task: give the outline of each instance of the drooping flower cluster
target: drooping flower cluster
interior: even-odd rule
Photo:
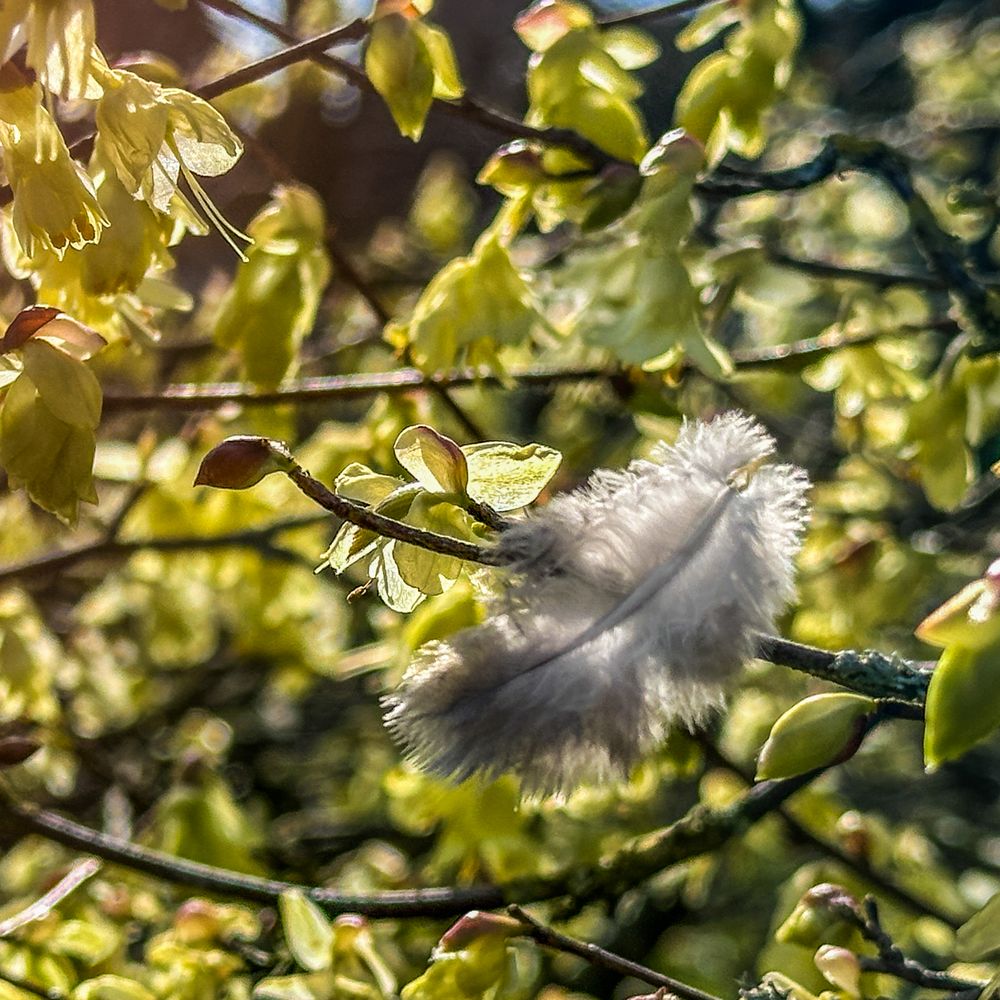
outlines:
[[[675,447],[662,447],[655,461],[636,461],[622,472],[598,471],[584,488],[555,499],[541,514],[506,532],[500,544],[513,568],[505,591],[484,624],[422,647],[398,689],[386,699],[386,723],[416,763],[436,773],[461,779],[476,773],[518,772],[528,791],[567,790],[584,778],[624,772],[663,737],[671,723],[695,725],[721,702],[728,679],[753,653],[756,632],[767,630],[793,594],[793,562],[806,519],[807,478],[800,468],[761,464],[774,452],[774,442],[754,420],[732,412],[711,422],[686,424]]]
[[[30,280],[39,297],[114,336],[125,330],[145,330],[149,304],[183,306],[185,296],[162,289],[149,296],[150,280],[160,282],[173,263],[169,249],[185,232],[206,233],[213,226],[240,253],[236,240],[249,240],[225,219],[197,179],[226,173],[242,155],[242,144],[220,113],[204,100],[180,88],[163,86],[126,69],[108,66],[96,44],[92,0],[17,0],[0,5],[0,43],[5,61],[26,45],[24,60],[36,77],[36,83],[7,60],[0,69],[0,153],[13,200],[0,216],[4,262],[13,277]],[[64,140],[54,114],[55,97],[76,102],[76,115],[90,106],[98,129],[89,162],[78,161]]]

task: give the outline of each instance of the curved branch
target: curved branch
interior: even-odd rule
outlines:
[[[370,508],[347,499],[330,490],[298,465],[294,465],[286,474],[302,493],[327,510],[346,521],[385,537],[444,555],[485,565],[497,566],[503,564],[498,552],[492,546],[483,546],[416,527],[378,513]]]
[[[104,538],[62,551],[52,552],[19,563],[0,568],[0,584],[13,580],[25,580],[58,572],[83,561],[102,558],[124,558],[138,551],[149,550],[168,552],[208,550],[224,548],[244,548],[260,550],[275,558],[293,559],[297,556],[269,544],[275,536],[286,531],[312,526],[330,520],[324,515],[314,514],[279,521],[260,527],[212,536],[184,536],[138,539]]]
[[[240,873],[173,856],[92,829],[48,810],[16,802],[0,790],[0,835],[13,839],[30,833],[169,882],[252,902],[276,904],[284,891],[299,889],[330,914],[351,912],[373,917],[453,917],[474,909],[494,909],[516,903],[527,903],[565,897],[584,900],[618,894],[670,866],[716,849],[777,808],[829,768],[822,768],[793,778],[760,782],[731,804],[721,809],[708,809],[700,805],[668,827],[638,839],[590,870],[575,869],[555,876],[519,879],[503,886],[485,885],[399,890],[366,894],[346,894],[322,887],[314,887]]]

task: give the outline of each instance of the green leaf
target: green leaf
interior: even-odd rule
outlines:
[[[295,960],[302,968],[315,972],[328,968],[332,961],[333,930],[323,912],[299,889],[283,891],[278,902],[286,941]]]
[[[985,960],[995,956],[1000,950],[1000,892],[994,896],[965,923],[958,930],[955,945],[955,955],[962,961],[972,962]]]
[[[253,218],[247,228],[255,242],[247,250],[247,259],[239,265],[235,278],[220,305],[213,332],[219,345],[238,349],[246,376],[257,385],[271,389],[297,368],[301,341],[314,326],[322,294],[330,278],[331,267],[324,243],[326,222],[323,204],[313,191],[301,184],[277,187],[270,202]]]
[[[451,40],[448,34],[440,28],[419,20],[413,22],[414,28],[423,42],[430,57],[434,75],[433,97],[441,99],[452,100],[460,98],[465,92]]]
[[[365,71],[376,90],[385,101],[401,133],[414,141],[420,140],[427,114],[431,106],[437,81],[433,59],[421,31],[408,19],[400,14],[390,14],[376,20],[372,28],[365,56]]]
[[[980,649],[971,649],[955,645],[948,647],[941,656],[932,674],[926,700],[926,720],[924,736],[924,757],[927,767],[934,767],[961,756],[977,743],[990,735],[1000,724],[1000,643]]]
[[[108,958],[120,944],[120,936],[117,930],[106,925],[89,921],[70,919],[61,922],[47,942],[47,946],[55,952],[67,955],[83,962],[90,967]]]
[[[461,353],[483,345],[492,348],[501,344],[520,344],[527,341],[539,317],[529,285],[495,235],[490,233],[481,239],[470,256],[451,260],[428,284],[415,307],[406,332],[416,362],[424,371],[436,371],[455,364]]]
[[[376,506],[389,496],[392,492],[405,484],[400,478],[376,473],[361,463],[352,462],[338,474],[334,484],[336,492],[340,495],[359,502]]]
[[[760,754],[756,775],[757,779],[774,779],[792,777],[835,762],[850,750],[860,733],[863,719],[875,708],[875,702],[870,698],[848,693],[832,693],[809,697],[792,707],[777,720]]]
[[[403,613],[408,613],[418,606],[424,600],[426,595],[406,582],[402,577],[396,563],[396,548],[399,543],[391,541],[377,547],[368,569],[369,576],[376,581],[376,586],[380,597],[390,609]]]
[[[484,442],[462,447],[468,464],[468,493],[473,499],[488,504],[499,511],[510,511],[526,506],[535,500],[557,471],[562,459],[561,452],[540,444],[519,445],[506,442]]]
[[[154,995],[144,986],[134,980],[117,975],[107,974],[84,981],[74,988],[72,995],[72,1000],[154,1000]]]
[[[414,425],[403,430],[396,439],[393,449],[399,463],[426,489],[437,493],[464,494],[468,481],[468,471],[466,457],[457,443],[426,425]]]
[[[93,429],[69,425],[58,419],[42,401],[28,375],[22,375],[7,391],[0,414],[0,461],[14,484],[24,486],[33,501],[71,524],[76,521],[79,501],[96,503],[97,497],[93,485],[92,470],[96,444]]]
[[[601,43],[605,51],[625,70],[639,69],[655,61],[660,56],[660,47],[654,38],[646,32],[632,26],[619,26],[608,29],[602,36]]]
[[[399,575],[407,585],[416,589],[425,595],[435,595],[446,591],[457,579],[463,567],[463,560],[431,552],[420,547],[397,541],[394,545],[394,556]],[[442,501],[432,493],[421,493],[414,501],[406,517],[406,522],[420,528],[451,537],[468,540],[474,538],[475,521],[466,511],[452,503]]]
[[[102,392],[99,382],[86,365],[45,341],[31,338],[20,350],[25,372],[33,382],[45,406],[60,420],[75,427],[93,429],[100,421],[102,405]]]

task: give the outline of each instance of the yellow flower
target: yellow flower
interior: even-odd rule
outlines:
[[[61,259],[69,247],[78,248],[98,241],[102,230],[109,222],[99,203],[89,176],[71,156],[54,121],[42,105],[42,91],[37,85],[28,85],[9,64],[0,69],[0,142],[4,155],[4,165],[14,195],[12,216],[14,229],[26,255],[33,258],[40,247],[51,250]]]
[[[34,69],[45,88],[65,99],[85,98],[94,99],[100,95],[100,87],[93,78],[91,62],[95,43],[95,22],[92,0],[4,0],[0,5],[0,55],[5,60],[27,40],[27,64]]]
[[[98,130],[97,150],[101,158],[114,169],[123,186],[135,197],[141,198],[158,211],[177,215],[171,204],[177,199],[199,222],[206,218],[242,257],[234,238],[251,242],[250,238],[229,224],[201,186],[196,176],[217,176],[230,170],[242,154],[242,144],[220,113],[207,102],[180,88],[165,87],[121,69],[103,69],[100,74],[105,93],[97,105],[96,118]],[[188,198],[178,184],[182,176],[193,198]]]

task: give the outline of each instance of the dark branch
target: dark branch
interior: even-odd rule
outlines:
[[[26,580],[59,572],[84,561],[107,558],[122,559],[138,551],[151,550],[170,552],[208,550],[228,548],[246,548],[260,551],[273,558],[291,559],[293,554],[272,545],[272,541],[278,534],[328,521],[327,516],[314,514],[275,522],[261,527],[212,536],[185,536],[139,539],[104,538],[63,551],[48,553],[21,563],[0,568],[0,583],[12,580]]]
[[[541,922],[518,905],[514,904],[508,907],[508,912],[527,927],[525,935],[541,945],[582,958],[591,964],[608,969],[625,977],[632,977],[658,988],[664,988],[681,1000],[720,1000],[720,998],[593,944],[568,936]]]

